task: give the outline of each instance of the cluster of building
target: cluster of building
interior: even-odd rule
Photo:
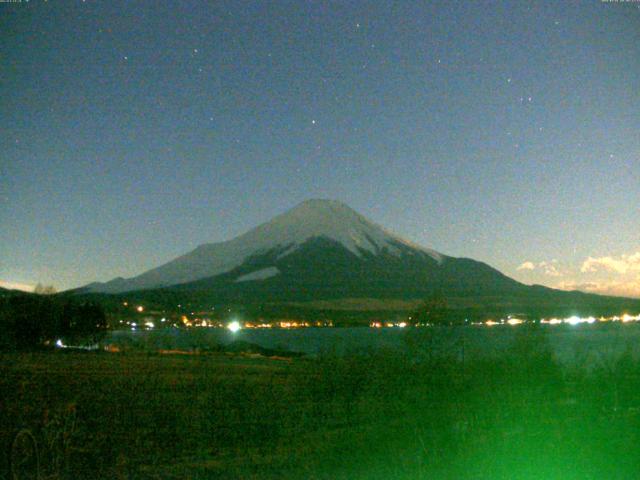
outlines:
[[[207,312],[191,312],[191,315],[182,315],[164,316],[165,312],[146,311],[144,305],[130,306],[134,318],[126,320],[121,319],[117,322],[120,328],[129,328],[133,331],[138,330],[151,330],[155,328],[190,328],[194,327],[215,328],[226,328],[234,332],[243,329],[267,329],[274,328],[289,329],[319,327],[334,327],[333,321],[327,319],[315,321],[284,319],[268,321],[261,319],[248,321],[212,319]],[[598,317],[590,316],[586,317],[574,316],[563,318],[553,318],[531,319],[516,315],[498,319],[490,319],[483,321],[465,321],[466,324],[491,327],[501,325],[508,325],[513,326],[528,323],[538,323],[548,325],[557,325],[566,324],[570,325],[587,324],[593,324],[597,322],[620,322],[624,323],[640,321],[640,315],[625,314],[620,316]],[[429,327],[430,323],[415,323],[410,316],[407,320],[386,321],[374,320],[368,323],[369,328],[404,328],[409,326],[418,327]],[[123,306],[128,307],[128,303],[124,301]]]
[[[572,316],[564,318],[544,318],[539,320],[540,324],[556,325],[565,324],[573,325],[584,324],[593,324],[597,322],[622,322],[624,323],[640,321],[640,314],[636,315],[625,314],[621,316],[614,316],[606,317],[602,316],[597,318],[593,316],[586,317]],[[473,322],[474,325],[494,326],[497,325],[517,325],[525,323],[537,323],[537,322],[515,317],[510,317],[496,321],[492,320],[488,320],[484,322]]]

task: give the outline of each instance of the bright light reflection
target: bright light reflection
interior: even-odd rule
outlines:
[[[571,325],[576,325],[582,322],[582,321],[579,317],[575,316],[571,316],[571,317],[565,319],[565,323],[567,323]]]
[[[598,318],[593,316],[585,317],[580,317],[576,315],[565,318],[553,318],[547,319],[543,318],[539,321],[542,324],[556,325],[561,324],[578,325],[584,323],[589,324],[593,324],[597,322],[620,321],[624,323],[629,322],[635,322],[640,321],[640,314],[636,315],[625,314],[620,317],[616,316],[606,317],[602,316]],[[526,322],[524,320],[513,317],[508,317],[506,323],[510,325],[518,325]],[[483,323],[487,326],[491,326],[505,323],[505,319],[501,319],[499,323],[492,320],[488,320]]]
[[[227,325],[227,327],[230,331],[234,333],[240,330],[241,328],[241,326],[239,322],[237,321],[233,321]]]
[[[544,318],[540,320],[541,325],[542,324],[554,324],[560,322],[559,320],[554,318],[555,319],[546,319]]]

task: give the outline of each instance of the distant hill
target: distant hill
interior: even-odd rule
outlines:
[[[0,297],[17,296],[22,296],[33,295],[33,293],[31,292],[27,292],[22,290],[10,289],[0,287]]]

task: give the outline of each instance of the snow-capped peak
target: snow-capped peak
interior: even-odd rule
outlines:
[[[361,250],[377,253],[385,248],[392,254],[399,254],[398,243],[422,250],[438,260],[442,257],[436,252],[418,247],[388,232],[381,227],[371,222],[343,203],[335,200],[314,199],[305,201],[288,211],[276,217],[271,221],[255,228],[235,240],[247,242],[260,249],[268,250],[280,246],[292,245],[291,250],[311,238],[318,237],[328,238],[341,244],[354,254],[361,256]]]
[[[241,265],[249,257],[281,248],[283,256],[294,251],[308,240],[321,237],[338,242],[355,255],[360,256],[364,250],[376,254],[384,250],[393,255],[400,255],[401,250],[398,246],[403,245],[422,252],[441,262],[442,256],[435,251],[423,248],[406,241],[371,222],[346,205],[338,201],[317,199],[305,201],[286,212],[238,237],[228,241],[202,245],[189,253],[131,279],[97,285],[91,289],[98,291],[122,291],[160,287],[184,283],[225,273]]]

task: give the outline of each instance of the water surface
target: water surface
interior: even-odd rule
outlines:
[[[523,326],[496,326],[490,327],[470,326],[466,327],[410,328],[357,328],[244,329],[236,332],[218,328],[171,329],[144,331],[115,331],[108,334],[107,342],[123,347],[151,349],[167,349],[188,350],[205,349],[220,344],[227,344],[238,340],[257,344],[265,348],[290,350],[313,356],[324,354],[363,354],[386,350],[399,351],[433,350],[459,355],[500,355],[510,348],[518,336],[523,336],[529,327]],[[640,358],[640,324],[607,323],[607,324],[542,326],[538,327],[552,350],[562,363],[614,361],[626,352]]]

